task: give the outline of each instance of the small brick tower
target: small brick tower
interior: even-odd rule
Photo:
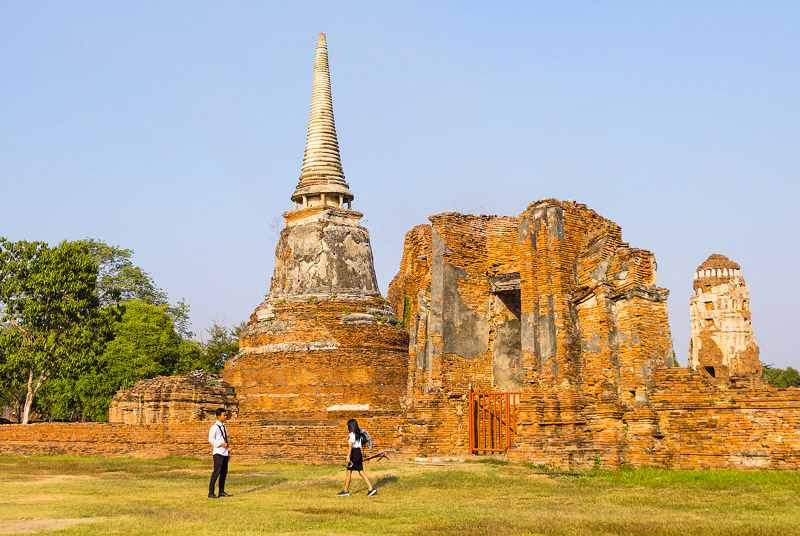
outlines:
[[[762,368],[759,359],[759,350],[753,332],[749,302],[750,294],[739,265],[723,255],[713,254],[696,270],[693,286],[695,293],[690,299],[691,338],[688,363],[691,368],[719,379],[732,379],[761,376]]]

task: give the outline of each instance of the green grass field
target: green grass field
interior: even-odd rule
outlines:
[[[328,465],[265,464],[232,459],[227,489],[234,497],[214,500],[206,498],[210,460],[167,458],[158,460],[0,456],[0,534],[167,534],[184,535],[311,534],[518,535],[800,535],[800,472],[767,472],[632,470],[586,472],[578,476],[535,475],[539,469],[523,464],[492,462],[443,466],[381,461],[365,467],[380,493],[368,499],[363,481],[354,479],[350,497],[335,497],[343,485],[344,467]]]

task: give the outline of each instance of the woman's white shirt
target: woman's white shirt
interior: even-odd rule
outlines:
[[[349,436],[348,443],[352,445],[353,448],[361,448],[362,444],[360,439],[356,439],[355,433],[351,432],[350,431]]]

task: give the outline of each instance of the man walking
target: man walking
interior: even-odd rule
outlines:
[[[213,471],[210,482],[208,498],[228,497],[232,496],[224,491],[225,483],[228,470],[229,455],[227,431],[225,425],[228,414],[227,409],[221,408],[216,410],[216,422],[210,427],[209,434],[209,441],[213,446]],[[219,479],[219,495],[214,493],[216,480]]]

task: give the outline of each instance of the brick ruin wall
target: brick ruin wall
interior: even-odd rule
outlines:
[[[800,469],[800,388],[780,389],[760,387],[757,383],[754,388],[728,387],[717,385],[703,374],[684,367],[657,369],[654,379],[654,389],[650,397],[654,418],[640,436],[642,444],[630,449],[629,462],[635,465],[652,465],[668,467],[713,468],[751,468]]]
[[[651,395],[652,412],[626,412],[620,415],[620,428],[625,432],[624,462],[636,467],[645,466],[680,468],[743,469],[755,468],[797,469],[800,465],[797,431],[800,427],[800,389],[720,390],[706,381],[701,375],[683,367],[664,368],[654,373],[658,387]],[[211,457],[207,436],[211,421],[140,425],[101,423],[47,423],[0,426],[0,454],[157,457],[170,456]],[[341,411],[325,420],[285,421],[230,420],[228,426],[234,456],[239,458],[325,463],[338,463],[343,459],[346,442],[345,422],[352,414]],[[359,424],[370,430],[377,451],[388,450],[390,459],[404,459],[415,454],[437,454],[432,443],[411,449],[406,446],[414,441],[413,432],[421,429],[404,415],[367,417],[359,415]],[[568,468],[588,467],[587,463],[568,451],[562,452],[544,445],[541,451],[525,453],[516,445],[509,457]],[[553,433],[586,434],[588,427],[577,424],[553,424],[539,423],[539,427],[549,427]],[[618,466],[602,456],[604,468]]]
[[[134,425],[116,423],[40,423],[25,425],[0,425],[0,455],[126,456],[153,458],[168,456],[211,457],[211,446],[207,440],[212,421]],[[235,458],[324,463],[343,463],[346,455],[348,414],[330,415],[328,420],[286,421],[231,420],[226,423],[231,445],[231,453]],[[361,426],[369,429],[377,451],[390,450],[390,459],[395,446],[399,441],[397,424],[381,419],[360,419]]]
[[[770,389],[758,381],[731,383],[714,381],[689,368],[673,367],[664,289],[657,288],[653,254],[624,244],[619,227],[579,204],[549,200],[532,204],[520,217],[473,216],[450,213],[431,216],[431,225],[417,226],[407,234],[401,268],[389,289],[388,300],[408,334],[381,321],[368,310],[380,309],[381,303],[330,302],[273,304],[272,317],[252,318],[238,361],[224,373],[239,393],[241,420],[231,420],[231,436],[236,456],[304,461],[337,461],[342,455],[345,421],[354,415],[371,433],[379,449],[389,449],[403,457],[419,454],[453,456],[468,455],[468,388],[478,391],[519,391],[517,430],[508,457],[571,468],[590,467],[596,458],[607,468],[621,465],[702,468],[800,468],[800,389]],[[207,423],[137,425],[77,423],[0,427],[0,452],[158,456],[167,455],[208,455]],[[334,406],[343,404],[370,405],[370,410],[340,411]],[[336,347],[299,348],[310,341],[338,343]]]
[[[587,424],[586,407],[590,402],[597,436],[609,435],[607,443],[618,444],[617,424],[603,423],[606,413],[616,417],[625,410],[619,401],[637,388],[629,386],[651,373],[652,365],[662,363],[671,347],[666,315],[665,291],[655,288],[652,254],[623,245],[619,228],[581,205],[548,201],[530,208],[520,218],[448,214],[433,215],[431,227],[417,227],[409,233],[400,272],[390,286],[389,302],[407,320],[411,335],[409,397],[413,403],[420,438],[426,449],[467,453],[467,391],[521,391],[518,437],[521,452],[541,454],[542,448],[565,452],[585,451],[583,458],[607,447],[585,433],[564,433],[562,427]],[[493,283],[516,277],[516,288],[493,287]],[[594,404],[596,391],[607,391],[608,403]]]
[[[109,423],[137,424],[176,423],[194,421],[204,421],[213,416],[217,408],[226,408],[234,417],[238,412],[238,403],[235,390],[216,375],[208,374],[200,370],[185,375],[173,376],[162,376],[137,382],[133,388],[118,392],[111,400],[109,410]]]
[[[798,461],[789,453],[800,449],[797,394],[791,390],[768,390],[756,378],[745,391],[709,381],[689,369],[674,367],[666,304],[667,290],[656,287],[656,266],[652,253],[624,244],[619,226],[579,204],[549,200],[532,204],[519,218],[441,214],[432,217],[430,226],[417,226],[407,234],[400,270],[390,286],[388,300],[407,324],[411,338],[409,364],[410,438],[404,448],[432,453],[468,454],[468,391],[520,391],[516,437],[508,456],[567,467],[587,467],[597,458],[608,467],[623,464],[689,467],[728,467],[762,463],[770,467],[798,467]],[[713,412],[716,407],[722,415],[713,419],[692,419],[693,412]],[[502,285],[517,277],[519,292]],[[752,417],[768,409],[775,417]],[[701,399],[702,406],[682,402]],[[707,447],[688,451],[707,441]]]

